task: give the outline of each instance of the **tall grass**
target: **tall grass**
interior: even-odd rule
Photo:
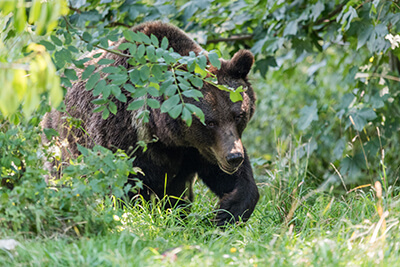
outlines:
[[[14,238],[21,244],[13,250],[0,249],[0,262],[6,266],[196,266],[200,264],[206,266],[294,266],[341,266],[388,265],[395,264],[399,256],[400,235],[398,230],[400,210],[399,197],[390,195],[379,183],[365,187],[339,193],[331,183],[316,184],[313,176],[307,170],[307,157],[294,161],[293,156],[297,148],[291,140],[290,149],[278,155],[274,160],[255,167],[256,177],[261,193],[261,198],[251,219],[245,225],[233,225],[223,230],[215,227],[210,221],[213,217],[213,210],[217,205],[218,199],[198,180],[195,186],[195,200],[187,217],[182,216],[183,210],[178,208],[165,210],[161,207],[163,202],[151,203],[138,201],[136,205],[126,207],[122,216],[114,216],[114,220],[121,221],[121,225],[106,234],[83,236],[61,236],[54,238],[25,239],[22,233],[8,233],[3,238]]]
[[[251,155],[256,179],[261,197],[251,219],[245,224],[228,226],[225,230],[215,227],[212,222],[214,211],[218,206],[218,200],[199,179],[195,185],[195,200],[190,206],[190,211],[178,208],[164,210],[163,205],[168,199],[157,202],[137,201],[134,206],[123,206],[123,211],[111,212],[110,207],[100,206],[94,222],[114,221],[108,231],[102,228],[97,234],[93,229],[88,233],[70,228],[65,234],[39,235],[35,238],[29,233],[0,229],[0,240],[15,239],[20,243],[15,249],[8,250],[0,246],[0,265],[10,266],[221,266],[355,266],[396,265],[400,254],[400,236],[399,232],[400,200],[397,194],[399,189],[396,185],[398,173],[394,168],[387,168],[383,147],[380,143],[380,165],[366,172],[368,182],[352,187],[333,165],[329,166],[332,176],[322,177],[309,167],[319,165],[318,158],[312,155],[313,147],[312,137],[299,136],[294,130],[293,107],[285,104],[284,96],[290,93],[289,88],[280,89],[275,80],[275,86],[260,85],[259,100],[261,104],[255,118],[246,131],[244,141]],[[78,214],[85,214],[84,203],[80,203]],[[291,96],[291,102],[297,97]],[[328,157],[325,161],[332,162]],[[86,215],[91,218],[95,215]]]

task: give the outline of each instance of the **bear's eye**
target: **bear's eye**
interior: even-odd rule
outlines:
[[[217,123],[214,121],[210,121],[206,123],[209,128],[213,128],[216,127]]]
[[[237,115],[235,118],[236,121],[238,122],[242,120],[245,116],[242,112],[241,114]]]

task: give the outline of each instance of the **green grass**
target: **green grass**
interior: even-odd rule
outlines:
[[[391,266],[395,266],[400,256],[400,235],[399,230],[400,206],[397,186],[384,187],[383,198],[377,197],[376,189],[370,185],[357,189],[348,185],[345,191],[340,180],[331,182],[329,178],[317,176],[309,170],[310,163],[321,165],[316,156],[308,158],[301,141],[294,140],[297,135],[292,133],[293,115],[292,105],[283,105],[288,99],[286,91],[265,85],[259,93],[260,109],[246,131],[244,140],[253,159],[256,180],[259,186],[261,198],[251,218],[246,224],[233,226],[221,230],[210,223],[219,200],[198,180],[195,186],[195,200],[191,207],[191,213],[182,221],[180,209],[163,211],[159,205],[152,206],[146,203],[126,210],[124,215],[116,218],[124,224],[101,234],[86,234],[73,227],[54,231],[43,231],[39,234],[0,229],[0,239],[14,238],[21,244],[13,250],[0,249],[0,266],[200,266]],[[365,177],[372,184],[375,179],[397,178],[397,173],[388,168],[388,173],[379,169],[370,170]],[[385,220],[380,220],[379,207],[388,214]],[[303,151],[306,156],[294,157]],[[383,173],[375,178],[373,173]]]
[[[261,198],[252,218],[244,225],[234,226],[221,230],[208,222],[217,203],[217,198],[199,181],[195,186],[196,198],[191,208],[191,214],[182,221],[179,210],[162,211],[157,205],[152,208],[147,204],[127,209],[125,215],[115,219],[122,220],[123,225],[104,235],[81,236],[72,229],[67,234],[33,238],[27,238],[25,233],[8,233],[1,238],[14,238],[21,244],[13,251],[0,250],[0,261],[3,266],[199,266],[271,266],[374,266],[378,264],[385,266],[396,264],[399,256],[399,246],[400,242],[399,225],[400,206],[398,197],[388,196],[383,198],[382,208],[390,214],[385,218],[386,230],[379,222],[378,205],[375,189],[368,187],[348,193],[337,193],[330,187],[323,184],[317,187],[308,181],[313,179],[304,175],[306,168],[303,164],[291,166],[284,159],[276,161],[276,168],[271,167],[269,174],[256,176],[259,183]]]

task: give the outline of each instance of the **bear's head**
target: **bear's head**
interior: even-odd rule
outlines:
[[[184,98],[184,102],[193,104],[200,108],[205,116],[205,125],[195,118],[190,128],[181,119],[172,119],[169,115],[158,110],[152,111],[149,129],[146,134],[148,138],[154,135],[158,137],[160,142],[167,146],[195,147],[206,160],[218,164],[223,171],[230,174],[234,173],[240,166],[244,160],[245,154],[241,136],[255,109],[255,94],[247,78],[249,72],[253,64],[254,59],[252,53],[246,50],[239,50],[230,61],[221,59],[221,69],[211,66],[209,70],[217,77],[218,83],[233,89],[242,86],[245,91],[241,93],[243,100],[233,103],[230,98],[229,93],[219,89],[211,83],[204,82],[203,87],[199,88],[204,96],[198,102],[191,98]],[[191,50],[197,54],[203,53],[203,49],[181,30],[174,26],[157,21],[145,23],[133,29],[133,31],[140,31],[148,35],[154,34],[160,41],[165,37],[169,40],[169,47],[183,56],[188,56]]]
[[[241,50],[235,54],[231,60],[221,60],[221,69],[211,67],[210,69],[216,76],[218,80],[218,84],[222,84],[229,88],[234,89],[242,86],[245,91],[241,93],[243,101],[233,102],[230,98],[229,92],[224,91],[209,83],[205,83],[201,91],[204,96],[199,102],[188,99],[185,100],[201,108],[205,116],[205,125],[198,120],[194,121],[191,127],[186,127],[182,133],[182,137],[185,144],[196,148],[204,158],[211,162],[216,162],[224,172],[231,174],[235,172],[243,162],[245,155],[244,148],[241,139],[242,134],[246,126],[253,114],[255,109],[255,94],[250,84],[247,79],[248,74],[254,61],[253,56],[250,51],[245,50]]]

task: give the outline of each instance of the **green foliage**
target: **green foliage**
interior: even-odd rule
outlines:
[[[26,32],[28,20],[30,24],[29,29],[34,31],[36,35],[52,32],[57,25],[59,17],[68,12],[67,3],[65,0],[54,0],[46,1],[36,0],[28,2],[21,0],[6,0],[0,2],[0,26],[1,30],[0,37],[0,80],[3,85],[0,94],[0,111],[5,115],[11,115],[15,113],[20,105],[24,102],[23,111],[27,117],[38,107],[42,93],[47,93],[51,102],[54,107],[58,106],[62,100],[63,95],[60,85],[60,79],[56,74],[56,70],[48,53],[45,48],[30,41],[30,34]],[[29,6],[29,20],[27,16],[26,6]]]
[[[285,266],[322,265],[326,266],[355,265],[359,266],[370,265],[392,266],[397,264],[399,255],[397,248],[400,237],[398,229],[400,209],[398,196],[391,196],[390,190],[384,199],[380,198],[376,190],[369,186],[363,190],[354,190],[345,195],[336,195],[329,184],[312,189],[309,184],[312,178],[307,176],[307,157],[293,164],[289,155],[281,155],[275,162],[273,167],[262,182],[268,185],[261,187],[261,198],[253,217],[244,225],[227,227],[223,230],[213,227],[208,220],[212,209],[208,203],[217,203],[216,197],[208,191],[204,185],[196,184],[195,201],[191,207],[191,214],[183,220],[179,209],[165,210],[160,206],[146,203],[125,209],[125,213],[113,218],[121,223],[115,230],[101,235],[94,235],[89,238],[55,238],[25,239],[20,236],[10,236],[20,243],[13,249],[0,251],[0,261],[6,265],[28,265],[34,262],[39,265],[49,265],[66,266],[72,265],[129,266],[197,266],[201,264],[207,266]],[[383,208],[383,217],[376,211]],[[293,206],[297,207],[289,218]]]
[[[371,174],[366,180],[370,182],[380,176],[377,172],[381,167],[382,148],[388,154],[396,153],[393,148],[398,141],[398,137],[393,132],[399,125],[397,90],[399,86],[399,40],[400,18],[398,14],[399,8],[396,3],[385,1],[375,1],[371,2],[355,1],[344,2],[336,1],[296,1],[292,2],[268,1],[246,3],[242,1],[229,2],[225,1],[216,6],[211,3],[193,6],[185,6],[189,15],[183,23],[193,23],[191,27],[205,34],[201,40],[207,40],[207,49],[225,49],[231,53],[241,47],[249,47],[256,56],[255,68],[266,80],[271,89],[258,82],[254,86],[259,92],[258,116],[249,128],[262,128],[262,130],[251,130],[249,140],[256,140],[255,153],[268,159],[274,158],[276,136],[283,140],[276,153],[288,150],[286,137],[294,134],[300,145],[308,143],[311,150],[309,151],[316,160],[311,160],[310,171],[323,181],[333,175],[339,180],[337,174],[330,164],[337,166],[347,183],[361,183],[366,173]],[[395,169],[399,162],[395,160],[391,165]],[[229,46],[221,41],[232,41]],[[215,14],[212,18],[207,14]]]
[[[70,14],[62,21],[56,35],[40,42],[52,51],[57,66],[66,76],[62,78],[64,86],[70,86],[78,79],[70,67],[86,68],[81,77],[88,78],[86,88],[103,99],[95,99],[96,112],[102,112],[103,119],[116,112],[114,101],[126,101],[120,89],[122,85],[136,100],[129,105],[129,110],[139,110],[138,117],[147,122],[149,114],[147,108],[159,108],[174,118],[181,117],[189,126],[194,116],[204,119],[202,112],[184,102],[185,97],[197,99],[202,96],[197,89],[206,79],[205,63],[201,56],[180,57],[167,49],[167,40],[158,43],[158,39],[120,29],[146,20],[162,19],[170,21],[196,34],[198,41],[206,45],[207,50],[217,49],[227,57],[239,48],[250,48],[256,57],[255,70],[267,78],[285,76],[281,81],[283,86],[294,87],[287,92],[296,96],[294,102],[285,102],[295,110],[294,127],[288,127],[282,135],[294,134],[302,142],[313,139],[312,154],[323,162],[309,167],[317,176],[326,178],[334,173],[326,168],[332,163],[346,172],[349,158],[357,158],[360,154],[364,160],[363,164],[353,162],[352,168],[360,175],[370,169],[370,163],[379,167],[379,156],[374,148],[379,140],[389,143],[396,142],[397,138],[392,131],[398,127],[399,117],[388,111],[397,110],[398,66],[397,34],[399,27],[398,5],[385,1],[375,1],[371,2],[353,1],[346,2],[321,0],[312,2],[298,1],[288,3],[279,1],[266,1],[247,3],[243,1],[213,3],[209,1],[182,3],[169,1],[157,2],[157,6],[149,2],[126,1],[119,3],[104,1],[72,1]],[[121,37],[121,32],[129,42],[122,44],[119,51],[125,51],[133,67],[129,69],[109,67],[110,60],[101,60],[96,64],[105,65],[101,72],[94,72],[95,67],[91,64],[84,66],[88,58],[76,59],[82,50],[102,49],[110,52],[109,41],[115,41]],[[241,101],[240,89],[230,92],[232,101]],[[208,55],[211,65],[220,66],[215,53]],[[305,75],[301,82],[306,86],[294,85],[298,75]],[[160,106],[153,98],[162,95],[166,101]],[[259,153],[270,154],[274,144],[269,142],[269,149]],[[189,73],[180,69],[180,64],[188,65]],[[359,136],[359,144],[354,144],[354,136]],[[358,180],[357,176],[348,178],[349,182]],[[318,88],[320,94],[307,92]],[[136,86],[126,85],[127,80]],[[376,127],[380,129],[378,137]],[[100,78],[106,76],[106,81]],[[272,141],[276,138],[267,138]]]
[[[0,228],[46,235],[55,232],[76,235],[123,231],[110,237],[68,242],[52,252],[47,245],[28,243],[11,256],[24,255],[13,262],[7,254],[5,263],[25,265],[34,262],[57,265],[122,265],[146,262],[159,265],[196,265],[200,262],[212,265],[298,265],[339,265],[344,262],[354,265],[366,265],[371,261],[389,265],[397,260],[396,248],[399,238],[396,229],[399,214],[397,198],[399,126],[400,20],[398,3],[391,1],[194,1],[146,1],[70,0],[68,13],[54,7],[57,1],[27,1],[1,1],[0,40],[0,81],[4,84],[0,93],[0,111],[9,118],[0,120],[1,153]],[[183,57],[168,49],[168,41],[133,33],[126,29],[141,22],[151,20],[170,21],[190,34],[209,51],[215,50],[228,59],[240,48],[251,49],[255,56],[254,75],[250,78],[258,96],[257,111],[243,138],[255,166],[256,178],[262,188],[262,197],[252,219],[242,228],[234,227],[222,233],[207,223],[211,208],[203,203],[216,203],[217,199],[201,188],[188,219],[183,221],[178,211],[162,211],[160,206],[137,205],[122,216],[121,211],[114,210],[109,195],[121,196],[131,188],[124,186],[127,173],[134,173],[131,160],[119,151],[115,154],[97,147],[92,151],[81,148],[83,155],[72,161],[61,179],[48,186],[44,182],[43,160],[49,156],[48,148],[40,147],[37,126],[40,116],[29,117],[42,100],[50,98],[53,106],[58,106],[62,93],[59,83],[66,88],[81,80],[86,80],[86,89],[96,96],[94,112],[101,112],[104,119],[117,112],[116,101],[126,102],[125,89],[133,99],[128,109],[138,110],[139,118],[148,121],[148,108],[158,109],[191,125],[194,116],[203,121],[203,111],[184,99],[199,100],[202,96],[198,89],[206,82],[213,83],[216,79],[208,72],[205,55]],[[386,230],[378,224],[386,218],[377,212],[379,198],[370,184],[377,180],[381,181],[384,189],[383,207],[390,212]],[[112,66],[113,60],[103,58],[97,61],[104,51],[127,57],[132,67]],[[233,89],[219,86],[221,90],[229,91],[232,101],[241,101],[241,88]],[[216,53],[211,52],[207,55],[211,64],[218,68],[220,63]],[[48,16],[37,17],[39,4],[52,19],[51,23],[43,22]],[[129,41],[117,47],[110,45],[123,37]],[[342,187],[348,194],[343,196],[330,184]],[[237,250],[237,254],[225,246],[229,243]],[[177,259],[164,264],[170,255]],[[16,8],[25,3],[26,12]],[[155,97],[162,97],[165,101],[160,104]],[[361,185],[364,190],[351,190]],[[58,25],[52,24],[58,15]],[[24,116],[19,112],[21,103]]]
[[[112,199],[121,198],[129,191],[138,189],[126,184],[128,175],[137,173],[130,158],[120,151],[114,153],[104,148],[95,146],[92,151],[81,147],[82,156],[71,161],[69,166],[65,168],[61,179],[55,180],[50,180],[50,186],[46,184],[45,176],[49,174],[45,167],[45,160],[50,160],[53,156],[50,147],[42,147],[37,118],[32,119],[28,124],[21,124],[18,128],[10,124],[0,117],[1,130],[0,135],[0,211],[1,215],[0,224],[2,230],[10,229],[27,233],[46,235],[54,233],[80,235],[105,232],[119,224],[112,217],[122,212],[115,209],[116,202]],[[136,186],[142,186],[138,182]]]
[[[12,20],[13,25],[15,30],[19,33],[23,32],[26,28],[28,20],[34,27],[35,33],[40,35],[44,33],[53,31],[57,25],[57,21],[61,15],[65,15],[68,11],[67,2],[66,0],[51,0],[47,1],[35,0],[31,1],[19,0],[5,0],[0,2],[0,9],[4,15],[8,15],[11,11],[13,13]],[[27,12],[26,7],[29,6],[29,20],[27,17]]]

